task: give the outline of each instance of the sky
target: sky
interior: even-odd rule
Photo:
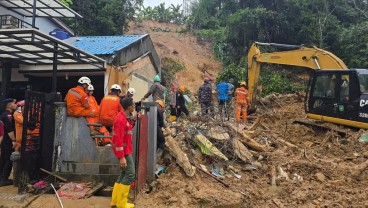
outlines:
[[[183,0],[144,0],[144,3],[143,3],[145,7],[152,6],[150,7],[157,6],[162,3],[165,2],[165,6],[167,7],[171,5],[172,4],[176,5],[181,4],[183,4]]]

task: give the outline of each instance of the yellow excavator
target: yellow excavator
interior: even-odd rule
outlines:
[[[313,70],[310,76],[307,89],[304,106],[308,118],[359,128],[368,129],[368,69],[348,69],[342,60],[330,52],[314,47],[309,48],[304,46],[254,42],[248,52],[248,75],[247,79],[250,101],[251,103],[249,111],[256,111],[255,101],[262,63],[273,64],[290,65],[294,66],[305,67]],[[281,49],[279,52],[261,53],[259,46],[269,46]]]

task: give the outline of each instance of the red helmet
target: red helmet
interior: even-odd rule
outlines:
[[[176,84],[175,86],[174,84],[172,87],[172,90],[176,90],[177,88]]]
[[[15,104],[18,106],[24,106],[25,104],[25,100],[20,100],[22,101],[19,101]]]
[[[209,77],[205,77],[204,80],[205,81],[210,81]]]

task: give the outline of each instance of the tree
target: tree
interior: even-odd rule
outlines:
[[[74,4],[70,7],[73,9],[84,17],[77,25],[77,30],[80,35],[120,35],[128,30],[128,22],[134,19],[136,11],[140,8],[143,3],[143,0],[79,0],[74,2]]]
[[[367,37],[368,31],[368,21],[366,21],[361,23],[344,29],[339,36],[339,40],[338,42],[341,47],[340,52],[341,57],[350,68],[367,68],[368,66],[368,35]]]
[[[152,8],[150,6],[146,8],[144,6],[143,8],[140,12],[140,16],[144,19],[154,20],[157,21],[162,22],[182,24],[183,23],[185,18],[184,17],[183,12],[181,8],[182,5],[176,5],[171,4],[169,8],[165,8],[165,3],[161,3],[161,4]]]

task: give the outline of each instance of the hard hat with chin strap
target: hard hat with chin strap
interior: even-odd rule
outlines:
[[[85,77],[81,77],[78,81],[78,83],[83,84],[89,84],[87,85],[91,84],[91,80],[87,77],[83,76]]]
[[[115,85],[112,85],[110,89],[113,90],[113,89],[116,90],[120,90],[121,92],[121,87],[117,84],[113,84]]]
[[[94,91],[94,89],[93,85],[89,84],[87,88],[87,90],[92,91]]]
[[[135,89],[133,88],[129,88],[127,91],[129,94],[134,95],[135,93]]]

